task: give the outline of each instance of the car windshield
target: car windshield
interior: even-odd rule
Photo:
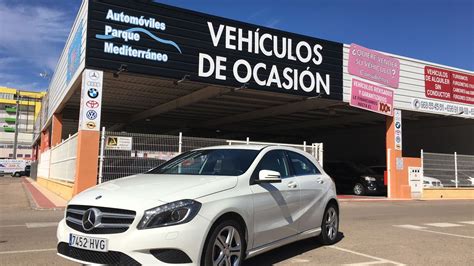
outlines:
[[[256,150],[233,149],[211,149],[207,150],[201,150],[186,152],[147,172],[146,174],[170,174],[193,175],[212,175],[233,176],[237,176],[245,173],[260,151]]]
[[[386,167],[384,166],[374,166],[369,168],[377,174],[382,175],[383,175],[386,170]]]
[[[370,168],[362,164],[355,163],[351,163],[351,167],[358,173],[363,174],[376,174],[376,172]]]

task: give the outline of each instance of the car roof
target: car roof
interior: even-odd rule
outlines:
[[[257,145],[251,144],[247,145],[243,144],[238,144],[240,145],[226,145],[214,146],[197,149],[198,150],[220,149],[235,149],[256,150],[261,150],[265,148],[276,148],[283,149],[291,151],[297,151],[302,152],[302,150],[290,146],[280,145]]]
[[[201,150],[218,149],[236,149],[255,150],[260,150],[266,147],[268,147],[268,145],[222,145],[218,146],[214,146],[197,149],[197,150]]]

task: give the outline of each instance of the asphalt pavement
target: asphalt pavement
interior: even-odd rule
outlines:
[[[332,246],[321,246],[313,238],[284,246],[246,261],[245,265],[348,265],[462,265],[471,265],[474,260],[474,201],[443,200],[445,201],[345,201],[340,203],[341,207],[340,241]],[[75,264],[56,256],[56,225],[63,215],[64,210],[36,210],[31,208],[30,199],[19,178],[0,177],[0,265],[73,265]]]

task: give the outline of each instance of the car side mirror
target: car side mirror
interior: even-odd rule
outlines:
[[[268,170],[260,170],[259,173],[258,180],[256,180],[256,183],[278,183],[282,182],[280,173],[276,171]]]

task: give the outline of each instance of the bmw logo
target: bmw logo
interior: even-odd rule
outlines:
[[[90,88],[87,93],[90,98],[94,98],[93,99],[98,97],[99,95],[99,93],[97,89],[95,88]]]

